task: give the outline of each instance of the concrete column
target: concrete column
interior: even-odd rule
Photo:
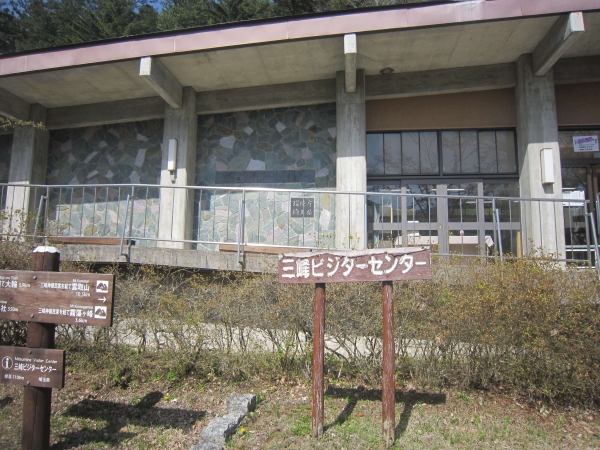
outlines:
[[[196,150],[197,134],[196,93],[192,87],[184,87],[183,92],[183,108],[177,109],[165,104],[164,134],[162,148],[161,186],[181,186],[194,185],[195,179]],[[193,216],[194,212],[194,191],[185,189],[175,189],[161,188],[160,199],[159,239],[188,240],[192,239]],[[171,173],[167,169],[169,139],[177,139],[177,150],[175,179],[171,181]],[[178,242],[159,242],[158,247],[188,249],[192,245]]]
[[[32,125],[27,126],[16,126],[14,131],[8,182],[26,185],[33,184],[45,184],[46,176],[49,136],[48,130]],[[18,233],[30,230],[36,213],[40,196],[46,192],[41,188],[19,187],[8,187],[6,201],[6,212],[11,215],[10,230],[5,229],[5,232]],[[30,111],[30,123],[45,125],[47,110],[42,105],[32,104]]]
[[[337,72],[336,91],[336,115],[337,129],[336,150],[337,154],[336,167],[336,190],[341,191],[347,191],[366,192],[366,120],[365,97],[365,78],[363,69],[358,69],[356,79],[356,91],[351,93],[345,91],[345,75],[343,71]],[[335,242],[338,249],[364,249],[366,244],[365,211],[365,199],[363,195],[338,195],[336,199],[336,238]]]
[[[520,191],[522,197],[540,198],[545,199],[562,198],[562,186],[560,156],[558,142],[558,131],[553,70],[549,70],[544,76],[533,76],[532,55],[526,54],[519,58],[517,64],[518,80],[516,90],[517,114],[518,125],[517,129],[520,175]],[[565,244],[563,210],[562,202],[523,202],[522,207],[522,238],[524,251],[529,252],[539,248],[560,258],[565,258]],[[554,175],[554,184],[542,184],[542,164],[541,153],[543,149],[551,149]]]

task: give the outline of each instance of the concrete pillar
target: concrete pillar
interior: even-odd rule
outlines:
[[[517,129],[520,175],[520,191],[522,197],[549,199],[562,198],[562,186],[560,156],[558,142],[558,131],[553,73],[553,69],[543,76],[534,76],[531,54],[521,55],[517,63],[518,81],[516,89],[517,115],[518,125]],[[542,248],[544,252],[553,254],[559,258],[565,258],[565,244],[563,210],[562,202],[522,202],[522,231],[523,249],[527,252]],[[542,185],[542,159],[541,154],[543,149],[551,149],[554,183]]]
[[[337,72],[336,91],[336,115],[337,129],[336,150],[337,154],[336,167],[336,190],[341,191],[347,191],[366,192],[366,120],[365,97],[365,78],[363,69],[358,69],[356,79],[356,91],[351,93],[345,91],[345,75],[343,71]],[[363,195],[338,195],[336,199],[336,237],[335,244],[338,249],[364,249],[366,244],[365,209],[365,199]]]
[[[45,125],[47,110],[42,105],[32,104],[30,112],[30,121],[33,125],[15,127],[13,138],[8,182],[25,185],[34,184],[45,184],[46,176],[49,136],[48,130],[34,126],[40,124]],[[7,189],[5,210],[11,217],[9,229],[5,228],[5,232],[20,233],[31,229],[37,210],[40,197],[46,192],[41,188],[20,187],[12,186]]]
[[[195,181],[196,147],[197,137],[196,93],[192,87],[184,87],[183,92],[183,108],[177,109],[165,104],[164,134],[162,147],[161,186],[182,186],[193,185]],[[184,189],[175,189],[161,188],[160,197],[159,239],[188,240],[192,239],[194,191]],[[167,168],[169,139],[177,139],[177,149],[175,179],[171,179],[171,173]],[[188,249],[192,246],[179,242],[159,242],[158,247]]]

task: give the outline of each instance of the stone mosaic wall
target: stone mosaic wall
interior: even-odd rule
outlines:
[[[12,133],[7,135],[0,135],[0,183],[8,183],[10,162],[12,147]],[[4,209],[6,200],[7,192],[6,187],[0,187],[0,209]]]
[[[312,179],[314,173],[314,182],[254,183],[227,182],[226,186],[235,188],[252,187],[329,190],[335,188],[335,158],[336,118],[335,104],[272,109],[203,116],[199,117],[196,175],[196,184],[200,186],[225,186],[216,181],[241,179],[216,175],[221,172],[262,171],[266,174],[284,171],[312,171],[311,176],[283,177],[288,180],[295,179],[299,180]],[[246,194],[244,215],[245,219],[244,240],[249,243],[321,247],[333,246],[335,224],[333,218],[334,196],[329,194],[294,193],[267,191],[260,193]],[[239,201],[242,197],[241,191],[212,188],[197,194],[196,235],[199,241],[236,242],[239,228]],[[314,218],[290,218],[290,199],[304,196],[315,198]],[[257,176],[248,179],[261,179]]]
[[[77,236],[121,236],[125,219],[127,194],[133,193],[131,188],[126,186],[106,188],[95,188],[82,186],[93,184],[114,184],[118,185],[141,184],[158,184],[160,180],[161,150],[163,127],[163,120],[148,121],[51,131],[47,175],[47,184],[75,185],[79,187],[53,189],[50,194],[50,233]],[[135,188],[133,208],[132,237],[157,237],[159,202],[159,193],[157,188]],[[147,245],[142,240],[139,245]]]

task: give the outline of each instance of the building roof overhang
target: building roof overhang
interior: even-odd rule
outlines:
[[[156,91],[139,76],[140,58],[150,56],[158,58],[182,86],[191,86],[198,92],[215,91],[333,79],[336,72],[344,70],[344,34],[357,33],[356,66],[365,70],[367,76],[377,76],[382,69],[391,68],[397,74],[512,63],[522,54],[531,53],[561,17],[572,11],[583,11],[586,31],[561,57],[568,58],[600,55],[600,0],[478,0],[415,7],[409,6],[304,16],[234,24],[143,36],[7,55],[0,58],[0,88],[30,104],[38,103],[48,108],[55,108],[157,96]]]

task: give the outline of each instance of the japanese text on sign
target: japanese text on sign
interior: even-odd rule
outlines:
[[[45,349],[35,349],[19,347],[8,347],[2,346],[0,349],[0,384],[7,384],[28,385],[42,387],[55,387],[59,388],[64,386],[64,367],[65,353],[63,350]]]
[[[69,273],[14,271],[0,271],[0,319],[17,320],[78,325],[105,326],[112,326],[112,309],[114,294],[114,275]]]
[[[299,283],[361,281],[374,281],[431,278],[430,250],[422,248],[407,248],[403,249],[389,249],[343,252],[283,254],[279,260],[279,281],[283,283]]]
[[[573,144],[574,152],[599,152],[599,143],[598,136],[573,136]]]
[[[314,218],[314,198],[291,198],[291,214],[290,214],[292,218]]]

